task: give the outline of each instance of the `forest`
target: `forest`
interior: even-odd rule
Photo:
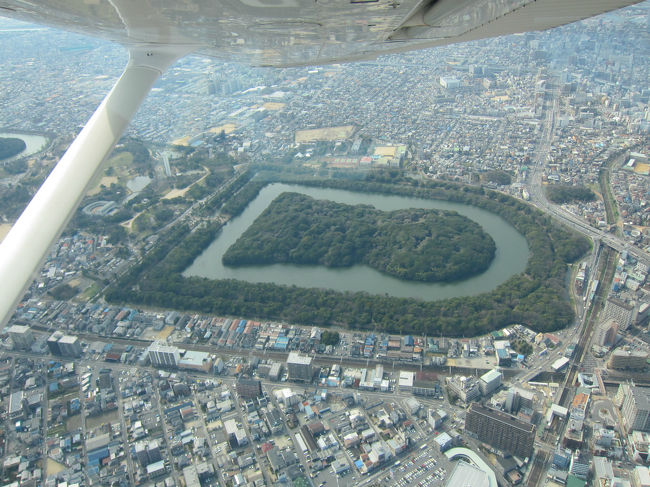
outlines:
[[[506,195],[476,186],[465,186],[450,182],[413,180],[392,172],[373,172],[364,180],[303,180],[302,184],[367,192],[404,195],[452,201],[474,205],[500,215],[526,237],[531,254],[526,269],[488,293],[430,302],[411,299],[262,283],[251,283],[234,280],[213,280],[196,277],[185,277],[181,274],[218,234],[221,226],[214,224],[189,232],[185,226],[169,230],[139,264],[111,287],[106,294],[106,299],[115,302],[176,309],[182,311],[278,320],[309,325],[330,326],[346,326],[352,329],[370,329],[389,333],[455,336],[476,336],[515,323],[525,324],[538,331],[551,331],[568,326],[575,318],[565,287],[567,265],[582,256],[591,246],[587,239],[561,226],[532,206]]]
[[[546,187],[546,192],[548,199],[557,204],[561,204],[574,201],[588,202],[594,200],[596,196],[592,190],[586,187],[582,186],[558,185],[551,185]]]
[[[496,248],[493,240],[477,223],[455,212],[438,210],[410,209],[384,212],[367,205],[348,205],[316,199],[298,193],[283,193],[276,198],[223,256],[223,263],[230,266],[263,265],[282,263],[305,265],[322,265],[328,267],[347,267],[357,264],[365,264],[377,270],[400,279],[433,282],[460,280],[484,272],[493,260]]]
[[[6,159],[14,156],[20,153],[26,149],[26,143],[21,139],[11,137],[13,138],[0,138],[0,160]]]

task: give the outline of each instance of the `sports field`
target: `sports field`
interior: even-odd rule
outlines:
[[[295,138],[295,143],[301,143],[319,141],[334,141],[348,139],[354,133],[355,127],[351,125],[346,126],[328,127],[325,128],[304,130],[296,131]]]

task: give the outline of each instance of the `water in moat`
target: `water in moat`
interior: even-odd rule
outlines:
[[[525,238],[501,217],[476,207],[444,201],[381,194],[365,193],[326,188],[317,188],[291,184],[275,183],[266,186],[239,216],[228,222],[215,240],[193,263],[184,273],[185,276],[199,276],[214,279],[236,279],[251,282],[265,282],[302,287],[313,287],[355,292],[364,291],[373,294],[418,298],[429,301],[480,294],[492,290],[512,276],[521,272],[525,269],[529,255],[529,249]],[[324,199],[351,205],[362,204],[371,205],[383,211],[411,208],[453,210],[479,223],[494,240],[496,244],[495,258],[489,268],[481,274],[461,281],[449,283],[427,283],[401,280],[387,275],[364,265],[357,265],[346,268],[327,268],[323,266],[303,266],[287,264],[278,264],[261,266],[227,267],[222,264],[222,255],[268,206],[282,192],[296,192],[318,199]]]

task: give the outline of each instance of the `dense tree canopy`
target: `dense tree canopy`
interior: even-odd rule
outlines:
[[[484,176],[485,181],[493,183],[499,185],[510,185],[512,180],[511,176],[508,172],[501,170],[492,170],[486,172]]]
[[[284,193],[278,196],[223,256],[224,265],[260,265],[280,263],[334,267],[346,267],[362,263],[388,274],[402,279],[432,282],[459,280],[482,272],[489,267],[496,249],[494,242],[477,223],[455,212],[438,210],[410,209],[384,212],[367,205],[352,206],[312,198],[298,193]]]
[[[339,332],[335,331],[324,330],[322,333],[320,343],[324,345],[332,345],[334,346],[338,344],[340,340]]]
[[[548,199],[557,204],[561,204],[573,201],[579,201],[586,202],[595,200],[595,193],[589,188],[582,186],[558,185],[550,185],[552,186],[547,186],[546,191]]]
[[[229,280],[212,280],[195,277],[185,277],[181,274],[214,239],[220,230],[217,224],[189,232],[186,225],[178,225],[159,237],[158,243],[143,259],[110,289],[106,296],[109,301],[173,308],[177,310],[281,320],[297,323],[321,325],[346,325],[351,328],[379,330],[390,333],[456,336],[475,336],[515,323],[523,323],[538,331],[550,331],[568,326],[575,317],[565,292],[566,264],[575,260],[589,249],[588,240],[558,225],[536,208],[503,194],[442,181],[426,182],[372,172],[370,181],[336,180],[305,180],[302,184],[367,192],[385,193],[453,201],[474,205],[500,215],[526,237],[531,253],[526,270],[487,293],[432,302],[359,293],[344,293],[331,290]]]
[[[16,138],[0,138],[0,160],[6,159],[14,156],[20,153],[26,149],[26,144],[22,139]]]

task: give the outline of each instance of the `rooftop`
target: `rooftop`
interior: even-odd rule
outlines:
[[[293,351],[288,354],[287,363],[297,364],[304,365],[310,365],[312,361],[311,357],[306,355],[302,355],[297,352]]]
[[[470,412],[474,411],[488,417],[493,420],[502,422],[508,425],[528,432],[532,432],[534,428],[532,424],[524,422],[510,415],[484,406],[478,403],[472,403],[469,410]]]
[[[480,377],[480,379],[487,383],[494,381],[501,377],[501,373],[497,370],[493,369],[484,374]]]
[[[630,388],[630,391],[633,396],[637,409],[650,410],[650,388],[646,387],[640,387],[636,386]]]

